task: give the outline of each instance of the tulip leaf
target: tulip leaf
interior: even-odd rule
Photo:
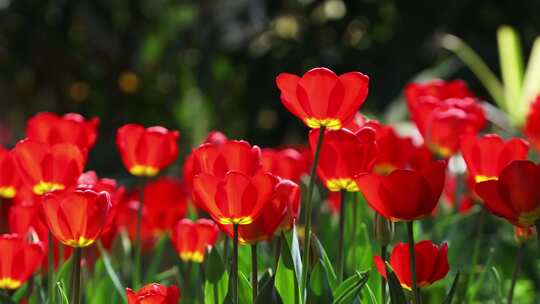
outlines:
[[[519,38],[517,33],[511,26],[501,26],[497,32],[497,37],[500,63],[501,67],[501,72],[503,81],[506,109],[510,116],[512,122],[517,122],[521,119],[518,113],[521,107],[519,103],[521,99],[522,84],[523,78],[523,65],[522,52]]]
[[[377,298],[374,293],[369,284],[369,282],[367,282],[365,287],[366,293],[369,295],[370,303],[375,304],[379,303],[378,302]],[[385,304],[387,303],[382,303]]]
[[[520,115],[526,116],[530,105],[534,100],[537,95],[540,94],[540,36],[534,42],[529,58],[523,81],[523,87],[521,104],[523,105]]]
[[[313,292],[316,296],[321,296],[325,287],[325,283],[324,280],[326,275],[322,266],[320,262],[317,262],[311,273],[310,278],[310,287]]]
[[[496,304],[502,304],[502,299],[504,298],[503,289],[503,279],[500,274],[496,268],[497,267],[491,267],[490,272],[494,281],[495,286],[496,296],[494,297]]]
[[[389,288],[391,304],[407,304],[407,301],[401,285],[395,274],[392,270],[390,266],[387,261],[386,266],[387,279]]]
[[[225,269],[225,267],[221,258],[215,247],[211,249],[205,262],[205,268],[206,272],[205,274],[206,280],[204,284],[204,293],[205,297],[204,302],[206,304],[222,304],[224,301],[227,294],[228,288],[228,275]]]
[[[65,287],[62,281],[58,281],[56,284],[62,300],[62,304],[68,304],[70,303],[68,299],[67,294],[65,290]]]
[[[115,271],[112,265],[109,254],[108,253],[103,247],[100,241],[98,241],[97,246],[104,264],[107,273],[117,292],[120,296],[124,302],[128,301],[127,300],[123,285]]]
[[[285,235],[282,235],[281,250],[275,277],[275,287],[279,294],[284,304],[301,303],[298,277],[295,271],[294,259]]]
[[[252,288],[250,283],[246,276],[243,272],[239,272],[238,275],[238,297],[239,303],[251,304],[253,303],[252,292]]]
[[[362,288],[368,280],[369,276],[369,272],[360,272],[356,271],[355,274],[348,278],[339,285],[334,291],[334,299],[333,304],[340,304],[351,303],[358,294]]]
[[[331,262],[322,245],[316,236],[317,235],[312,235],[311,241],[312,241],[317,256],[319,257],[321,264],[325,271],[328,282],[333,291],[338,285],[337,281],[337,277]]]
[[[446,297],[442,303],[445,304],[451,304],[458,286],[460,276],[460,272],[457,272],[455,276],[454,280],[450,289]]]
[[[22,299],[26,296],[28,289],[28,282],[27,282],[16,290],[14,294],[11,297],[11,301],[14,303],[20,303]]]

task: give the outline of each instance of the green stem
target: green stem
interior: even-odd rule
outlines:
[[[48,269],[47,267],[48,274],[47,272],[48,280],[47,284],[48,290],[48,303],[55,303],[55,281],[54,254],[54,239],[51,232],[49,230],[48,235],[48,256],[47,254],[48,262]]]
[[[280,235],[274,238],[274,242],[273,242],[275,246],[274,251],[275,268],[274,271],[277,271],[281,250],[281,246],[282,238],[281,233]]]
[[[132,285],[135,290],[139,289],[141,282],[142,255],[142,245],[141,234],[143,213],[144,197],[144,188],[145,184],[144,179],[142,179],[139,194],[139,203],[137,211],[137,218],[135,236],[135,261],[133,277]]]
[[[81,277],[81,260],[82,248],[76,246],[73,251],[73,263],[72,268],[73,266],[72,275],[72,295],[70,303],[75,304],[79,304],[81,299],[80,293]]]
[[[257,245],[256,243],[251,245],[251,255],[252,261],[251,259],[252,267],[252,276],[251,278],[252,286],[253,304],[254,302],[255,304],[258,293],[258,279],[257,258]]]
[[[539,220],[537,221],[536,222],[536,229],[538,241],[537,242],[540,247],[540,220]]]
[[[233,304],[238,304],[238,249],[238,224],[233,224],[233,253],[231,277],[232,279],[232,292],[231,290],[232,300]]]
[[[308,186],[306,201],[306,206],[304,218],[304,222],[305,228],[303,250],[302,262],[301,291],[303,295],[302,298],[305,304],[307,292],[306,290],[308,279],[308,270],[310,250],[311,230],[312,201],[313,194],[315,181],[316,177],[316,171],[319,158],[320,151],[322,144],[324,136],[325,131],[325,127],[321,127],[319,130],[319,135],[316,147],[312,166],[310,174],[310,178]]]
[[[356,250],[357,224],[357,210],[358,196],[358,192],[354,192],[353,194],[352,209],[352,231],[351,236],[350,245],[352,249],[353,259],[352,258],[354,264],[356,261]]]
[[[486,210],[482,205],[478,215],[476,230],[474,241],[473,250],[471,261],[471,268],[465,281],[465,282],[469,283],[470,282],[474,282],[475,274],[478,263],[479,255],[481,246],[483,239],[483,228],[486,215]],[[474,299],[476,292],[472,292],[470,293],[465,290],[464,291],[466,294],[468,300],[471,301]]]
[[[193,262],[187,262],[187,266],[184,274],[183,281],[183,285],[184,285],[183,289],[185,292],[185,298],[189,300],[192,295],[190,286],[190,282],[192,266]]]
[[[523,258],[524,252],[525,243],[523,243],[519,245],[516,257],[515,262],[510,288],[508,293],[508,297],[507,304],[512,304],[513,300],[514,289],[516,284],[518,275],[520,270]]]
[[[345,230],[346,202],[346,191],[341,189],[341,202],[340,206],[339,225],[338,245],[337,268],[337,278],[339,284],[343,281],[344,269],[344,234]]]
[[[381,277],[381,298],[382,304],[386,304],[386,280],[383,276],[379,276]],[[386,245],[381,245],[381,257],[384,263],[386,263],[387,257],[387,252]]]
[[[412,289],[414,300],[414,304],[419,304],[421,303],[419,290],[417,284],[416,268],[415,249],[413,226],[413,221],[405,223],[407,224],[408,240],[409,247],[410,263],[410,267],[412,278]]]

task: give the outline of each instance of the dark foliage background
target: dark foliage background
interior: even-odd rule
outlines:
[[[443,33],[452,33],[462,38],[481,54],[493,69],[498,70],[495,31],[500,24],[510,24],[520,32],[527,50],[540,30],[540,1],[496,1],[484,0],[428,1],[368,0],[346,1],[283,0],[279,1],[247,0],[210,0],[188,1],[156,0],[89,0],[85,1],[51,0],[0,0],[0,143],[9,146],[23,136],[25,119],[39,111],[72,112],[101,117],[100,138],[91,156],[90,167],[110,176],[124,172],[114,147],[115,129],[126,122],[137,122],[149,125],[158,124],[181,130],[184,155],[188,146],[200,141],[209,129],[220,129],[233,138],[245,138],[264,146],[304,141],[306,131],[299,121],[286,111],[280,104],[274,78],[280,72],[302,73],[315,66],[327,66],[339,73],[358,69],[371,77],[370,95],[363,109],[366,113],[381,114],[393,100],[400,96],[403,86],[420,71],[431,67],[451,56],[440,48],[437,38]],[[453,67],[451,76],[465,78],[481,97],[487,97],[481,86],[467,70],[458,64]]]

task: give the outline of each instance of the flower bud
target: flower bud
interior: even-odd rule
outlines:
[[[522,244],[527,242],[535,238],[536,230],[534,226],[530,227],[524,227],[514,226],[514,236],[516,240],[519,244]]]
[[[374,222],[373,227],[375,240],[382,246],[385,246],[390,244],[394,236],[394,223],[387,219],[381,215],[379,213],[375,212]]]

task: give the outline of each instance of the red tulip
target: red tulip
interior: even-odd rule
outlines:
[[[82,152],[77,146],[70,144],[58,144],[50,146],[30,139],[26,139],[17,143],[14,150],[18,165],[19,171],[23,180],[30,189],[37,195],[42,195],[50,191],[66,189],[71,186],[75,185],[84,168],[86,160],[86,152]]]
[[[279,149],[266,148],[262,149],[261,158],[262,168],[265,172],[269,172],[282,178],[298,182],[307,169],[301,153],[296,149],[291,148]]]
[[[289,180],[280,180],[275,189],[269,201],[265,203],[260,215],[250,224],[239,226],[238,233],[240,243],[245,244],[254,244],[263,241],[271,240],[277,230],[281,226],[284,230],[291,229],[294,221],[298,217],[300,201],[298,185]],[[233,238],[233,224],[220,224],[220,228],[228,235]]]
[[[308,127],[313,128],[325,127],[333,130],[340,129],[344,123],[351,119],[362,105],[367,97],[369,78],[365,75],[359,72],[350,72],[338,76],[330,70],[325,68],[314,68],[304,74],[301,78],[293,74],[283,73],[279,74],[276,79],[276,83],[281,93],[281,100],[284,106],[293,114],[302,120]]]
[[[468,188],[461,196],[460,200],[456,203],[456,191],[457,183],[456,176],[448,172],[447,171],[445,182],[445,186],[443,190],[442,199],[445,204],[449,207],[453,208],[459,202],[458,210],[459,214],[467,214],[474,207],[475,203],[473,195]]]
[[[231,224],[246,225],[252,223],[260,214],[265,204],[270,198],[278,181],[273,175],[260,173],[251,177],[242,173],[231,171],[222,178],[204,173],[195,176],[194,181],[194,198],[212,217],[215,221],[221,224]]]
[[[327,198],[328,207],[330,212],[334,215],[338,215],[340,211],[341,205],[341,192],[329,192]]]
[[[191,189],[193,181],[193,177],[197,174],[201,172],[195,156],[193,150],[187,157],[184,163],[183,170],[183,175],[184,181],[189,188]],[[209,144],[217,146],[220,146],[228,141],[227,137],[222,133],[218,131],[211,131],[207,136],[203,143],[204,144]]]
[[[445,181],[445,175],[446,163],[443,161],[436,161],[420,169],[415,170],[401,169],[396,170],[385,176],[381,176],[374,173],[360,175],[356,177],[356,181],[369,206],[383,216],[394,221],[410,221],[428,216],[432,213],[437,204],[442,192]]]
[[[116,144],[120,153],[123,162],[125,166],[132,175],[139,176],[147,176],[151,177],[156,175],[164,168],[173,162],[178,157],[178,147],[177,142],[180,135],[178,131],[170,131],[165,128],[158,126],[150,127],[145,129],[143,126],[135,124],[127,124],[118,129],[116,139]]]
[[[28,243],[20,236],[16,234],[4,234],[0,236],[0,250],[2,253],[0,256],[0,289],[17,289],[36,271],[41,264],[44,254],[43,248],[40,243]]]
[[[144,190],[144,202],[143,207],[145,210],[144,215],[147,219],[147,223],[151,226],[154,233],[172,230],[177,222],[181,219],[185,217],[187,210],[187,192],[183,184],[174,178],[164,177],[146,184]]]
[[[452,82],[446,83],[439,81],[435,81],[424,84],[409,84],[405,90],[407,101],[413,120],[424,138],[425,142],[434,152],[443,157],[448,157],[457,152],[460,142],[460,138],[465,135],[470,134],[474,135],[485,126],[485,113],[470,92],[462,82]]]
[[[40,205],[35,204],[35,205],[12,205],[9,212],[9,222],[10,232],[29,238],[37,238],[47,249],[48,239],[48,234],[49,230],[41,212]]]
[[[497,216],[504,218],[514,225],[522,227],[526,227],[534,225],[536,221],[540,219],[540,190],[537,183],[540,178],[540,165],[535,165],[533,162],[524,160],[516,160],[503,168],[498,178],[478,183],[475,188],[477,194],[482,198],[487,209]]]
[[[128,304],[177,304],[180,297],[180,292],[178,288],[174,285],[170,286],[165,286],[160,284],[154,283],[143,286],[136,294],[131,288],[126,288],[126,293],[128,301]]]
[[[447,258],[448,247],[446,243],[438,246],[430,241],[425,240],[417,243],[414,247],[417,282],[418,287],[426,287],[439,280],[443,279],[449,271],[448,256]],[[403,288],[411,290],[412,280],[409,251],[409,245],[406,243],[398,243],[393,249],[389,259],[389,263],[393,271],[396,275]],[[383,277],[387,277],[385,264],[379,256],[374,256],[374,262],[378,271]]]
[[[203,262],[207,248],[214,246],[218,238],[219,232],[219,228],[212,220],[206,219],[199,219],[195,222],[189,219],[183,219],[178,222],[173,230],[172,237],[172,242],[178,254],[183,261],[201,263]]]
[[[358,187],[353,178],[357,175],[371,171],[377,154],[377,146],[375,140],[375,132],[370,128],[363,128],[355,134],[345,129],[333,131],[326,131],[325,138],[321,148],[319,161],[317,171],[319,176],[330,191],[335,191],[346,190],[351,192],[358,191]],[[315,151],[320,130],[311,130],[309,138],[312,151]]]
[[[46,195],[42,204],[43,212],[48,226],[52,234],[61,242],[66,245],[73,247],[85,247],[91,245],[99,238],[106,223],[111,205],[109,196],[107,192],[103,192],[97,193],[91,190],[68,190],[60,192],[53,192]]]
[[[201,173],[209,174],[219,177],[225,176],[228,172],[233,171],[252,176],[260,170],[261,166],[261,149],[257,146],[251,146],[248,142],[241,140],[230,140],[222,144],[206,143],[193,150],[193,154],[195,158],[196,165],[192,173],[195,176]]]
[[[116,216],[114,222],[118,230],[126,231],[131,241],[135,240],[137,221],[138,211],[140,203],[140,195],[139,191],[130,191],[123,196],[119,204]],[[142,213],[141,231],[142,249],[144,250],[148,250],[152,249],[156,239],[156,236],[147,212],[147,208],[143,208]]]
[[[540,150],[540,95],[538,95],[535,100],[531,105],[523,131],[535,149]]]
[[[41,112],[30,118],[27,123],[27,127],[26,131],[27,137],[33,140],[51,145],[62,143],[68,143],[76,145],[82,149],[90,149],[94,144],[97,138],[97,129],[99,125],[99,118],[93,118],[86,121],[82,115],[74,113],[69,113],[62,116],[47,112]]]
[[[516,138],[511,139],[505,142],[501,137],[495,134],[489,134],[479,138],[472,136],[465,137],[462,141],[461,146],[462,155],[467,165],[470,175],[473,176],[476,183],[492,179],[497,179],[500,173],[504,167],[514,160],[523,160],[527,159],[528,149],[528,143],[522,139]]]
[[[95,171],[87,171],[80,176],[78,180],[77,189],[88,189],[98,193],[104,191],[108,193],[110,198],[111,203],[111,207],[109,213],[107,221],[103,229],[103,234],[109,234],[110,231],[114,234],[115,226],[114,222],[119,209],[119,205],[125,193],[125,188],[122,186],[118,186],[116,180],[108,178],[99,178]]]
[[[14,153],[5,149],[1,147],[0,148],[0,198],[5,198],[10,199],[15,197],[20,186],[21,182],[17,168],[17,162]]]

